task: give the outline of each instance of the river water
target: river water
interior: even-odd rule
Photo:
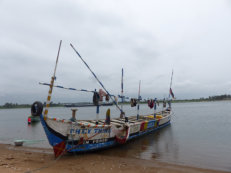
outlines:
[[[231,101],[221,101],[219,102],[206,102],[184,103],[176,103],[172,105],[174,114],[171,121],[171,125],[160,130],[131,141],[124,145],[111,148],[106,150],[100,151],[100,154],[136,158],[155,161],[155,160],[179,164],[227,171],[231,171]],[[26,146],[50,148],[46,136],[40,123],[29,125],[27,123],[27,118],[30,113],[30,109],[0,109],[0,142],[13,144],[13,141],[17,139],[32,140],[43,140],[35,143],[29,141],[24,145]],[[72,117],[70,108],[49,108],[49,117],[68,118]],[[95,107],[82,107],[77,112],[77,119],[95,119]],[[100,108],[100,118],[105,118],[106,110],[110,108],[112,117],[116,117],[119,115],[119,111],[114,106],[108,107],[105,106]],[[136,115],[136,108],[131,108],[128,104],[123,107],[127,115]],[[152,113],[154,111],[149,109],[147,105],[141,105],[139,113],[144,114]],[[159,107],[159,111],[163,108]]]

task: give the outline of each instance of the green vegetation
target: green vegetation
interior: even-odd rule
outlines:
[[[6,108],[4,109],[15,108],[28,108],[32,105],[27,104],[23,104],[11,103],[7,103],[9,102],[5,103],[4,105],[0,106],[1,109]]]
[[[7,103],[9,102],[5,103],[4,105],[0,106],[0,109],[5,109],[20,108],[30,108],[32,104],[25,104],[11,103]],[[64,105],[65,104],[59,103],[55,103],[51,102],[50,105],[50,107],[63,107]],[[45,103],[44,101],[44,105],[45,107]]]
[[[182,102],[197,102],[212,101],[220,101],[227,100],[231,100],[231,95],[218,95],[216,96],[210,96],[207,98],[193,99],[187,99],[177,100],[173,100],[173,103]]]

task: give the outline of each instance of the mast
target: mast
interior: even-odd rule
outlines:
[[[140,104],[139,106],[140,100],[140,89],[141,81],[140,79],[139,84],[138,97],[137,111],[137,121],[139,118],[139,108]]]
[[[100,109],[99,105],[99,101],[96,106],[96,123],[98,126],[99,118],[99,107]],[[96,88],[95,90],[95,95],[96,93]]]
[[[154,101],[154,119],[156,119],[156,110],[157,98],[155,98]]]
[[[54,73],[52,77],[51,78],[50,86],[47,99],[46,104],[46,106],[44,112],[44,118],[47,118],[49,106],[50,106],[50,102],[53,88],[54,82],[55,78],[56,80],[56,75],[55,77],[58,62],[60,50],[61,48],[62,40],[60,40],[59,49],[58,47],[58,52],[55,65]]]
[[[123,90],[123,69],[122,67],[122,71],[121,82],[121,109],[123,113],[123,105],[124,101]]]

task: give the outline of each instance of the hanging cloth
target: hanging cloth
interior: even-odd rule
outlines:
[[[99,101],[103,101],[103,97],[105,96],[106,98],[107,93],[106,95],[106,91],[105,93],[102,89],[99,89],[99,97],[100,97]]]
[[[100,97],[98,92],[94,92],[93,97],[93,103],[96,107],[99,103],[99,101]]]
[[[131,107],[134,107],[133,100],[133,98],[131,98],[130,101]]]
[[[133,99],[133,105],[136,106],[137,104],[137,99]]]
[[[154,101],[151,99],[152,100],[148,100],[148,105],[150,108],[151,109],[152,109],[154,105]]]
[[[110,98],[108,94],[107,94],[105,98],[106,101],[108,102]]]
[[[131,107],[135,107],[137,104],[137,99],[133,98],[132,97],[130,101]]]

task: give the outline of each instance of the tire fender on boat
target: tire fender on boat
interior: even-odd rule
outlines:
[[[41,102],[37,101],[33,103],[31,107],[31,115],[34,116],[40,116],[43,110],[43,104]]]

